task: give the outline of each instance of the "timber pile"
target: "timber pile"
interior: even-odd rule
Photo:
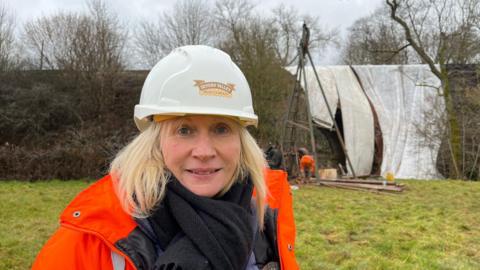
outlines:
[[[362,190],[366,190],[382,192],[402,192],[404,188],[404,184],[395,183],[395,182],[375,180],[348,179],[335,179],[331,180],[323,179],[318,181],[314,181],[319,185],[322,185],[330,187],[343,188],[347,189]]]

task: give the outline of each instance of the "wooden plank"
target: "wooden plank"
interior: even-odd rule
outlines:
[[[323,185],[327,187],[336,188],[345,189],[361,191],[368,192],[378,192],[377,190],[373,190],[369,189],[359,188],[351,186],[338,186],[334,184],[326,183],[319,183],[319,185]]]
[[[370,184],[383,185],[383,182],[385,181],[373,180],[368,180],[350,179],[323,179],[319,181],[323,181],[335,182],[344,183],[351,183]],[[403,184],[399,184],[395,182],[390,182],[385,180],[387,186],[388,185],[398,185],[403,186]]]
[[[358,189],[366,189],[380,191],[403,192],[403,188],[399,186],[395,186],[389,185],[391,186],[375,185],[370,184],[350,183],[342,183],[330,181],[319,181],[319,185],[320,184],[328,186],[344,187],[348,187]]]

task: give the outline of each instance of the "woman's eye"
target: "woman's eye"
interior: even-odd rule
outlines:
[[[226,124],[219,124],[215,126],[215,134],[221,135],[225,135],[230,133],[231,132],[231,128]]]
[[[187,126],[183,126],[177,129],[177,134],[181,136],[187,136],[192,134],[193,132],[192,128],[191,128]]]

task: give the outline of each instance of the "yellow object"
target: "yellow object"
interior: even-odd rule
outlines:
[[[386,176],[385,177],[387,181],[394,181],[395,178],[393,173],[391,172],[387,172]]]
[[[182,115],[155,115],[154,114],[153,119],[156,122],[160,122],[171,119],[181,116]]]
[[[179,114],[177,115],[153,115],[153,120],[156,122],[160,122],[172,119],[183,116],[188,116],[188,114]],[[239,123],[240,124],[241,124],[240,120],[238,118],[227,116],[222,116],[229,119],[230,119]],[[192,116],[195,114],[191,114]]]

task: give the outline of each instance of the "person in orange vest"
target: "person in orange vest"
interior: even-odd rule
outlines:
[[[310,180],[315,171],[315,163],[313,157],[314,156],[309,155],[307,150],[305,148],[301,148],[302,151],[299,151],[300,157],[300,163],[299,161],[300,170],[302,181],[302,183],[308,183]]]
[[[44,269],[155,269],[212,270],[298,269],[293,252],[295,230],[278,222],[284,220],[293,223],[293,215],[280,209],[291,207],[291,200],[267,197],[264,169],[265,161],[262,151],[245,127],[257,124],[257,117],[253,110],[250,88],[243,74],[226,53],[208,46],[196,45],[177,48],[155,65],[145,80],[139,104],[135,106],[134,119],[140,133],[116,155],[110,166],[110,173],[79,194],[66,208],[60,216],[60,227],[44,245],[32,266],[33,270]],[[274,194],[283,194],[290,191],[272,181],[276,176],[266,176]],[[284,213],[281,219],[276,213]],[[252,198],[254,188],[256,196]]]

